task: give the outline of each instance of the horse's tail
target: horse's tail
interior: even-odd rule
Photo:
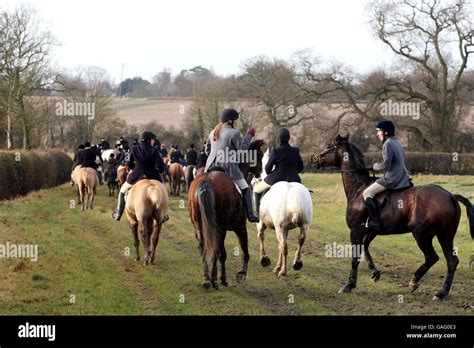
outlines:
[[[212,183],[206,178],[199,183],[197,194],[201,218],[202,231],[202,235],[204,247],[202,256],[204,261],[211,265],[217,253],[218,246],[217,235],[217,227],[215,211],[215,192]]]
[[[469,225],[471,236],[474,240],[474,207],[470,201],[465,197],[460,195],[454,194],[452,196],[456,201],[460,202],[466,206],[466,211],[469,223]]]

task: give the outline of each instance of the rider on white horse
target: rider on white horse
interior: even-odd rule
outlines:
[[[257,213],[259,211],[260,201],[263,194],[274,184],[280,181],[295,182],[301,183],[301,179],[298,174],[303,170],[304,166],[299,150],[299,148],[289,145],[290,133],[287,128],[281,128],[279,131],[279,141],[280,145],[272,150],[270,157],[265,167],[266,177],[257,184],[254,188],[254,195]]]

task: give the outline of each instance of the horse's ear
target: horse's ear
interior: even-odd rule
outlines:
[[[345,139],[340,135],[338,133],[334,139],[334,143],[338,144]]]
[[[346,135],[344,138],[347,142],[349,139],[350,134],[348,131]]]

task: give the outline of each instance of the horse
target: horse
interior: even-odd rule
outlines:
[[[310,193],[304,185],[296,182],[291,182],[281,181],[274,184],[262,197],[260,203],[259,212],[260,220],[257,224],[258,237],[260,248],[260,262],[263,267],[269,267],[271,262],[265,251],[264,244],[264,232],[267,228],[274,229],[279,243],[279,256],[277,264],[273,271],[280,277],[287,275],[287,260],[288,248],[287,241],[289,229],[290,230],[298,227],[300,231],[298,237],[298,244],[293,265],[293,269],[297,271],[301,270],[303,266],[301,259],[301,253],[313,215],[313,207]],[[269,157],[269,150],[267,150],[263,156],[262,165],[263,171],[261,177],[262,180],[267,174],[264,169]]]
[[[108,164],[107,167],[104,173],[105,177],[106,184],[109,190],[109,196],[114,196],[115,194],[115,189],[118,188],[117,169],[115,165],[109,166]]]
[[[348,201],[346,212],[346,221],[349,228],[352,247],[363,246],[364,253],[372,279],[376,282],[380,279],[380,271],[376,268],[369,251],[369,246],[372,240],[378,235],[387,235],[407,233],[412,232],[413,236],[424,255],[425,261],[414,273],[409,283],[409,291],[413,293],[419,286],[420,280],[439,259],[433,247],[432,240],[436,236],[442,248],[447,264],[448,271],[441,290],[434,295],[433,300],[441,300],[447,296],[451,287],[456,269],[459,261],[453,248],[453,241],[459,225],[461,210],[458,202],[465,205],[468,218],[471,237],[474,238],[474,208],[466,197],[451,193],[439,186],[435,185],[412,186],[406,189],[386,192],[375,196],[381,209],[380,215],[383,226],[381,232],[369,231],[364,226],[368,216],[368,212],[363,202],[362,193],[375,179],[370,177],[363,160],[363,155],[357,147],[348,141],[348,136],[344,137],[337,135],[329,145],[318,155],[311,155],[311,162],[315,164],[317,168],[330,167],[337,167],[342,173],[342,179],[344,188]],[[357,273],[360,255],[352,254],[352,267],[348,282],[340,289],[339,293],[349,293],[356,287],[357,279]]]
[[[79,204],[82,204],[79,188],[78,181],[79,183],[79,175],[78,177],[79,169],[83,167],[80,165],[76,165],[78,166],[75,166],[71,173],[71,185],[75,185],[77,193],[78,201]]]
[[[76,177],[79,192],[80,202],[82,202],[81,209],[83,211],[89,209],[93,210],[93,202],[96,194],[97,186],[99,182],[96,170],[88,167],[84,168],[82,167],[78,169]]]
[[[246,278],[249,260],[248,237],[246,224],[247,218],[241,195],[229,175],[221,170],[211,170],[209,172],[200,174],[192,181],[188,194],[188,210],[202,259],[203,281],[202,285],[204,289],[217,288],[217,259],[221,264],[220,283],[224,286],[228,286],[225,264],[227,256],[224,241],[228,230],[234,231],[238,238],[243,255],[242,259],[243,263],[235,278],[238,283],[242,283]],[[257,163],[254,167],[247,163],[241,163],[239,166],[245,177],[250,173],[258,177],[261,172],[261,161],[263,154],[260,147],[264,144],[263,140],[256,140],[250,144],[248,151],[255,151],[257,155]],[[209,264],[212,266],[211,275],[209,275]]]
[[[185,187],[186,187],[188,191],[191,184],[194,179],[194,177],[195,165],[186,165],[184,168]]]
[[[141,237],[145,252],[144,261],[144,265],[154,264],[156,250],[158,243],[162,225],[163,218],[168,206],[168,196],[165,186],[157,180],[143,179],[137,182],[129,191],[127,195],[125,210],[134,239],[134,243],[136,254],[136,261],[140,261],[138,231],[140,231]],[[150,244],[152,241],[152,249],[150,252]]]
[[[169,181],[169,173],[170,157],[168,156],[163,158],[164,168],[163,178],[163,182],[165,183]]]
[[[181,181],[183,177],[184,179],[184,173],[182,165],[178,163],[172,163],[169,168],[169,175],[170,179],[169,183],[170,189],[170,195],[178,196],[180,195]]]
[[[119,190],[121,187],[125,182],[130,171],[131,171],[127,164],[123,165],[120,165],[117,169],[118,188]]]
[[[111,154],[114,154],[115,158],[116,156],[116,159],[120,152],[118,149],[106,149],[108,150],[104,150],[101,154],[101,157],[104,163],[107,162],[110,157]]]

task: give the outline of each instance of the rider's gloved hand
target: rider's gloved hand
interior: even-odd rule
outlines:
[[[256,132],[255,128],[250,128],[247,133],[249,135],[253,138],[254,137]]]

